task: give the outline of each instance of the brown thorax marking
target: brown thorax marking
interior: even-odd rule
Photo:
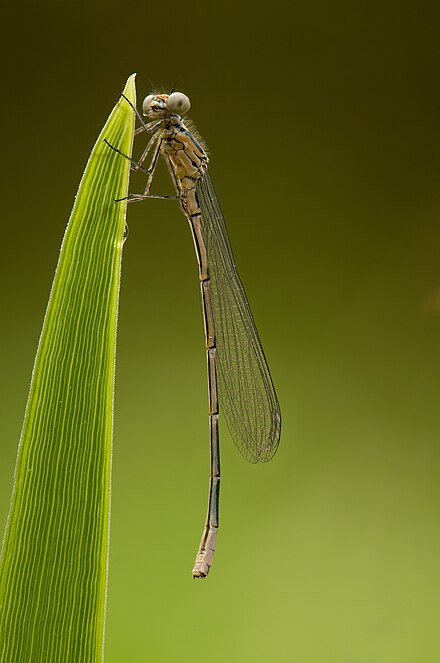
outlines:
[[[185,211],[189,216],[199,213],[200,211],[196,193],[196,181],[201,178],[206,170],[208,162],[208,157],[201,147],[193,140],[192,136],[183,123],[181,124],[172,126],[164,131],[165,136],[162,145],[162,149],[169,159],[171,167],[175,175],[177,184],[180,192],[181,201]]]

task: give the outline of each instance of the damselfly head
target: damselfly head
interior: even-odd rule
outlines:
[[[156,95],[149,95],[144,99],[142,109],[144,115],[153,118],[168,113],[182,115],[186,113],[190,108],[190,100],[185,94],[178,92],[173,92],[169,95],[164,94]]]

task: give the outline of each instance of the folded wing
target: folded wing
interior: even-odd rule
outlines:
[[[207,171],[198,183],[197,190],[202,217],[202,231],[207,250],[213,307],[217,352],[217,368],[220,410],[225,416],[232,437],[238,449],[249,462],[267,462],[272,458],[278,447],[281,429],[281,417],[280,408],[259,336],[245,292],[236,269],[224,218]]]

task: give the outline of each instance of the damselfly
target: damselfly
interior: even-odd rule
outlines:
[[[147,171],[148,178],[144,193],[128,195],[128,202],[141,201],[152,197],[167,198],[149,193],[158,159],[161,154],[169,169],[182,210],[190,225],[198,262],[207,359],[210,439],[210,478],[208,512],[199,548],[192,573],[194,578],[206,577],[213,561],[219,521],[220,456],[219,443],[219,403],[225,416],[232,437],[241,454],[252,463],[269,461],[276,452],[280,440],[281,418],[279,405],[258,333],[243,286],[237,272],[223,216],[208,171],[209,160],[205,150],[181,118],[191,107],[187,96],[176,91],[170,94],[151,94],[143,100],[143,114],[147,119],[147,124],[133,106],[141,124],[134,134],[146,132],[152,136],[139,161],[131,160],[133,169]],[[150,151],[152,155],[150,166],[146,170],[143,165]]]

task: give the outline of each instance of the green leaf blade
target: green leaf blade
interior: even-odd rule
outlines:
[[[113,201],[127,195],[130,162],[111,150],[103,141],[104,137],[125,154],[131,154],[134,128],[134,112],[125,99],[120,98],[95,145],[83,176],[63,242],[35,363],[17,462],[14,489],[0,564],[0,660],[17,663],[24,661],[102,661],[108,550],[111,456],[116,330],[121,261],[126,204]],[[135,104],[134,75],[127,82],[124,94]]]

